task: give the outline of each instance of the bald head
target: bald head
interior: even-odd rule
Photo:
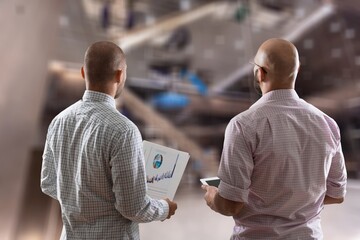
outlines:
[[[264,68],[268,75],[271,80],[284,83],[289,82],[294,82],[296,78],[300,63],[299,64],[299,59],[298,52],[296,48],[291,42],[281,39],[274,38],[266,41],[260,46],[254,60],[255,62]]]
[[[84,62],[85,78],[90,84],[96,85],[100,85],[105,84],[109,81],[114,77],[115,73],[118,69],[122,70],[126,67],[126,63],[125,56],[122,50],[115,44],[111,42],[105,41],[101,41],[93,44],[88,48],[85,54]]]

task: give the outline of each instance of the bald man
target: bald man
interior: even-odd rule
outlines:
[[[41,176],[41,187],[43,192],[58,201],[61,207],[63,228],[60,239],[139,239],[139,232],[138,223],[169,219],[175,212],[177,204],[169,200],[156,200],[146,196],[145,170],[141,136],[137,127],[116,109],[115,100],[119,95],[125,84],[127,67],[124,54],[118,46],[110,42],[103,41],[95,43],[88,48],[85,54],[84,66],[80,69],[86,84],[86,90],[82,99],[66,109],[53,119],[49,127],[43,157]]]
[[[202,186],[206,192],[204,197],[209,207],[213,210],[227,216],[233,216],[235,225],[231,239],[323,239],[320,221],[320,213],[325,204],[342,203],[346,192],[347,175],[341,146],[339,129],[335,121],[313,106],[300,99],[294,89],[295,81],[299,68],[299,58],[297,50],[293,44],[285,40],[279,39],[269,39],[261,45],[254,59],[254,73],[256,85],[263,94],[261,98],[247,110],[234,117],[229,123],[226,129],[223,150],[218,175],[221,180],[218,188],[210,186]]]

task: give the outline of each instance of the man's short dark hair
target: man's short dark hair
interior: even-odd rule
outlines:
[[[95,84],[100,84],[105,83],[113,78],[116,70],[118,69],[122,69],[126,66],[125,56],[123,52],[120,47],[113,43],[108,41],[100,41],[93,44],[88,48],[85,54],[84,62],[84,66],[87,79],[90,83]]]

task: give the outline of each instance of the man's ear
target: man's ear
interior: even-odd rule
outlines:
[[[266,73],[262,67],[260,68],[259,69],[258,74],[259,74],[258,78],[260,82],[264,82],[266,77]]]
[[[81,67],[81,74],[83,79],[85,79],[84,67]]]
[[[115,78],[117,83],[120,83],[122,79],[122,74],[123,74],[122,70],[118,69],[119,70],[116,70],[115,74]]]

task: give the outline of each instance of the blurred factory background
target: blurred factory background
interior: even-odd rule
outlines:
[[[105,39],[116,42],[127,54],[128,72],[126,87],[117,103],[119,110],[138,125],[144,139],[189,152],[191,157],[175,199],[179,206],[177,214],[169,221],[140,225],[142,239],[229,239],[233,224],[232,219],[215,214],[206,207],[198,178],[216,174],[222,147],[223,136],[226,125],[233,116],[246,109],[260,97],[253,88],[253,67],[249,64],[261,43],[270,37],[281,37],[292,41],[299,49],[301,68],[295,87],[299,95],[334,118],[341,129],[343,146],[349,178],[348,194],[343,205],[325,207],[323,214],[323,226],[325,239],[360,239],[360,180],[360,2],[356,0],[241,0],[237,1],[195,0],[77,0],[57,0],[41,1],[1,0],[0,5],[0,158],[0,240],[47,240],[58,239],[61,228],[59,205],[41,193],[39,185],[43,146],[48,125],[52,118],[62,110],[81,98],[85,86],[80,74],[84,52],[92,42]]]

